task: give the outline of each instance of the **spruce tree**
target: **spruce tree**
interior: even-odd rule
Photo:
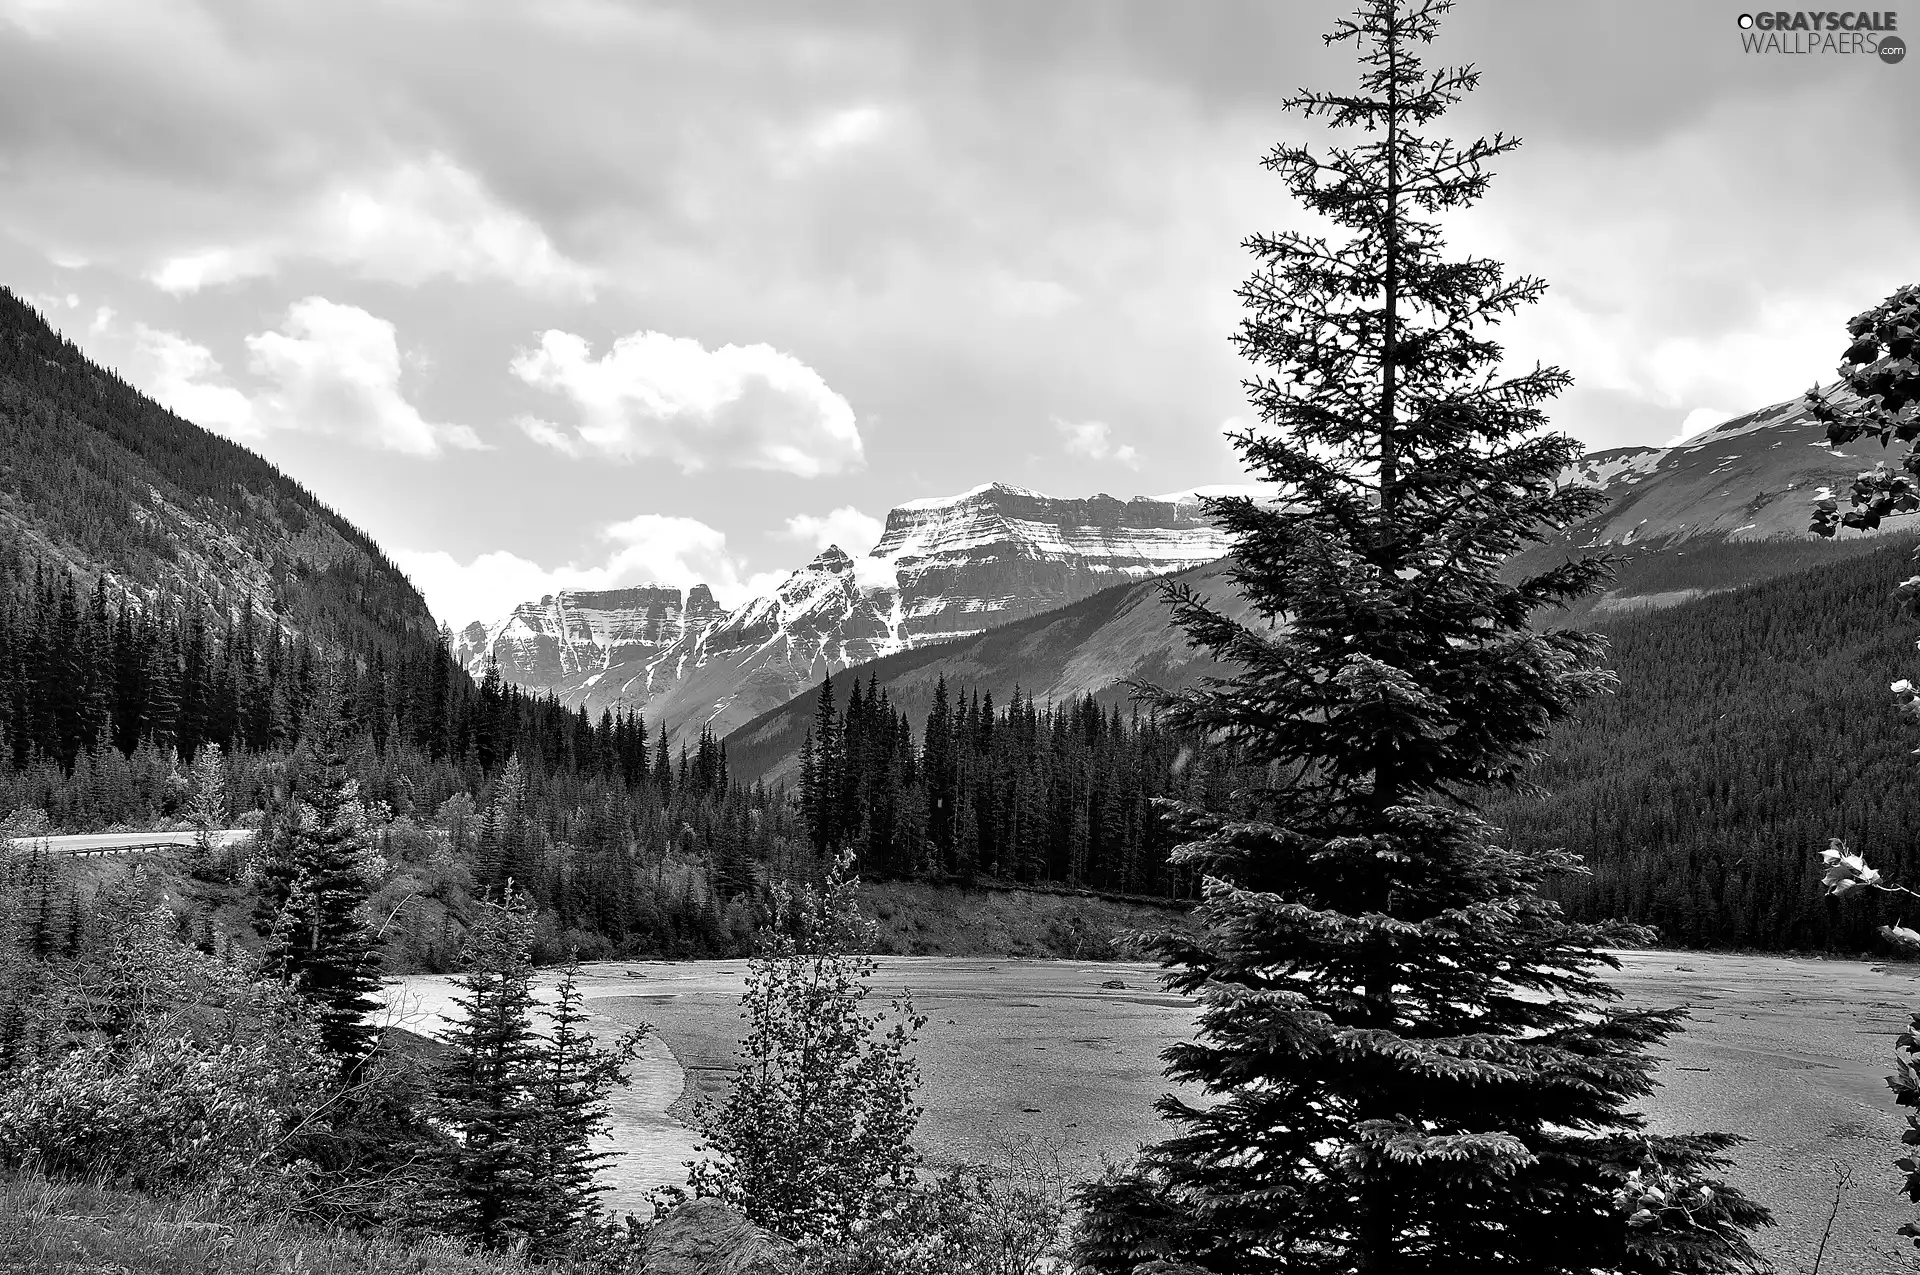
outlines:
[[[191,871],[196,875],[205,875],[213,870],[216,851],[222,847],[217,833],[226,826],[229,814],[229,797],[227,788],[225,759],[220,744],[208,743],[197,752],[190,771],[190,794],[187,815],[194,828],[194,843],[185,857]]]
[[[830,672],[823,677],[816,699],[816,706],[807,746],[803,752],[803,778],[800,797],[801,811],[816,851],[823,858],[837,849],[841,843],[840,796],[844,752],[842,746],[842,726],[835,710],[832,680]]]
[[[277,876],[284,891],[266,927],[270,939],[269,962],[317,1007],[322,1044],[341,1060],[344,1074],[352,1076],[371,1050],[378,1033],[367,1016],[380,1006],[379,956],[363,910],[371,890],[364,867],[364,811],[347,760],[354,724],[342,715],[342,686],[338,670],[330,668],[321,680],[300,747],[297,796],[279,815],[274,833],[278,872],[265,872],[271,889]]]
[[[1476,85],[1472,69],[1423,70],[1417,55],[1449,5],[1433,0],[1371,0],[1326,39],[1355,46],[1362,73],[1356,91],[1298,94],[1288,108],[1360,135],[1321,154],[1283,143],[1264,160],[1305,207],[1346,233],[1256,235],[1237,348],[1256,368],[1246,385],[1261,424],[1230,437],[1252,473],[1277,489],[1278,500],[1220,499],[1209,507],[1235,544],[1230,576],[1258,617],[1243,624],[1182,587],[1169,590],[1177,623],[1230,671],[1191,691],[1157,696],[1170,725],[1231,744],[1272,777],[1223,804],[1178,803],[1176,865],[1205,875],[1198,932],[1152,939],[1170,986],[1201,1002],[1197,1039],[1168,1048],[1169,1077],[1201,1087],[1209,1102],[1161,1099],[1175,1134],[1087,1193],[1078,1256],[1095,1272],[1580,1272],[1724,1271],[1746,1267],[1763,1210],[1708,1176],[1737,1139],[1724,1134],[1650,1136],[1629,1105],[1653,1089],[1654,1047],[1680,1027],[1681,1012],[1616,1009],[1605,947],[1649,937],[1631,926],[1570,925],[1538,888],[1579,865],[1564,852],[1518,850],[1476,814],[1484,794],[1517,784],[1551,725],[1610,684],[1593,634],[1532,627],[1536,617],[1597,587],[1606,563],[1578,557],[1524,580],[1504,577],[1507,559],[1593,510],[1598,495],[1557,482],[1579,445],[1547,431],[1541,405],[1569,382],[1558,368],[1503,375],[1488,327],[1543,291],[1490,260],[1446,258],[1436,216],[1475,203],[1511,137],[1457,144],[1418,133]]]
[[[454,979],[459,1017],[442,1036],[451,1058],[440,1070],[432,1108],[452,1139],[444,1148],[440,1225],[487,1248],[502,1248],[524,1237],[534,1257],[550,1256],[599,1215],[597,1167],[610,1156],[593,1145],[608,1126],[607,1093],[626,1082],[625,1069],[648,1029],[627,1031],[608,1046],[588,1032],[575,962],[562,972],[546,1036],[537,1032],[532,951],[535,917],[523,894],[504,903],[482,900],[464,939],[464,971]]]
[[[620,1035],[609,1047],[598,1042],[591,1031],[580,988],[578,957],[570,957],[558,980],[553,1007],[545,1012],[549,1029],[535,1044],[531,1100],[536,1108],[528,1141],[534,1152],[535,1207],[529,1213],[529,1237],[536,1256],[551,1252],[600,1215],[599,1197],[607,1188],[596,1178],[599,1167],[619,1153],[596,1148],[597,1141],[610,1129],[607,1096],[613,1087],[627,1085],[626,1064],[632,1061],[650,1028],[643,1026]]]
[[[482,900],[463,943],[464,969],[454,980],[458,1017],[442,1036],[451,1058],[440,1070],[434,1108],[454,1139],[446,1150],[443,1226],[486,1247],[503,1247],[515,1236],[527,1235],[539,1228],[541,1211],[536,1187],[538,1153],[531,1138],[538,1113],[528,1098],[538,1088],[538,1050],[532,1022],[533,1000],[531,950],[534,922],[531,911],[516,899],[504,904]]]

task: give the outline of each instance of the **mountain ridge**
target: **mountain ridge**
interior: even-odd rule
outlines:
[[[517,607],[502,623],[466,625],[456,643],[456,656],[474,673],[494,659],[506,678],[589,708],[641,707],[676,732],[709,726],[721,734],[799,692],[826,672],[930,643],[948,641],[1079,600],[1109,585],[1190,568],[1225,554],[1226,538],[1208,522],[1195,492],[1122,500],[1104,493],[1082,498],[1055,497],[1005,483],[987,483],[956,495],[906,501],[889,511],[879,543],[859,559],[830,544],[773,590],[722,613],[703,613],[655,641],[610,641],[619,626],[606,612],[615,591],[561,592]],[[706,586],[642,585],[693,613],[692,598]]]
[[[90,358],[12,290],[0,285],[0,537],[30,558],[124,590],[147,604],[162,598],[213,607],[231,616],[249,606],[285,630],[333,646],[379,649],[437,634],[439,628],[417,589],[369,536],[264,458],[169,411]]]
[[[1561,480],[1591,485],[1610,497],[1607,506],[1580,524],[1516,557],[1505,569],[1512,575],[1531,574],[1572,556],[1601,551],[1616,555],[1614,576],[1605,590],[1547,618],[1552,625],[1587,624],[1601,629],[1702,598],[1880,551],[1889,535],[1909,530],[1896,518],[1874,533],[1847,530],[1830,542],[1805,532],[1817,490],[1849,481],[1879,448],[1830,449],[1801,400],[1791,400],[1734,417],[1668,448],[1616,448],[1590,454],[1564,472]],[[893,656],[847,670],[848,678],[873,679],[898,709],[923,710],[936,678],[946,676],[953,690],[1004,696],[1014,688],[1042,700],[1090,695],[1103,704],[1124,699],[1133,680],[1178,686],[1210,672],[1211,660],[1188,649],[1157,599],[1157,581],[1107,591],[1071,606],[967,637],[940,651]],[[742,777],[789,780],[811,710],[811,695],[763,713],[727,737],[729,757]],[[1225,562],[1214,562],[1170,578],[1193,586],[1230,614],[1245,616],[1245,603],[1231,590]]]

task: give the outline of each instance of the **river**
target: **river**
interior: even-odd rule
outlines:
[[[1810,1270],[1843,1168],[1855,1182],[1843,1193],[1823,1269],[1834,1274],[1899,1270],[1909,1251],[1892,1232],[1915,1211],[1898,1192],[1899,1122],[1882,1078],[1891,1070],[1891,1040],[1920,1002],[1920,985],[1899,966],[1729,954],[1638,952],[1619,954],[1624,967],[1615,980],[1630,1004],[1690,1008],[1688,1029],[1669,1043],[1658,1090],[1642,1107],[1656,1131],[1724,1130],[1749,1136],[1727,1177],[1774,1209],[1779,1223],[1761,1242],[1785,1271]],[[1192,1007],[1159,989],[1152,969],[1135,964],[981,958],[881,958],[876,993],[888,997],[909,989],[928,1021],[916,1051],[924,1076],[919,1144],[933,1164],[990,1158],[1010,1147],[1056,1156],[1070,1175],[1091,1176],[1104,1156],[1122,1157],[1164,1133],[1150,1103],[1171,1088],[1160,1074],[1159,1049],[1191,1032]],[[592,1012],[611,1026],[650,1023],[655,1027],[613,1108],[608,1206],[646,1216],[645,1197],[654,1186],[682,1182],[697,1139],[678,1118],[694,1097],[719,1092],[742,1026],[737,1014],[745,961],[631,962],[586,966],[582,986]],[[419,975],[389,982],[389,1021],[429,1032],[445,1019],[451,994],[447,977]]]

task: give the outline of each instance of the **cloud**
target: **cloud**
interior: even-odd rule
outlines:
[[[833,112],[822,119],[808,132],[807,139],[814,150],[821,152],[831,152],[861,145],[878,137],[885,127],[886,115],[880,108],[870,105],[862,105]]]
[[[514,418],[514,423],[533,441],[570,457],[577,458],[583,454],[573,436],[567,433],[559,426],[547,420],[527,415],[521,415]]]
[[[642,514],[604,528],[601,537],[617,546],[603,570],[622,583],[652,581],[681,584],[707,583],[715,589],[716,596],[737,594],[742,582],[742,564],[727,550],[726,534],[696,519],[656,514]]]
[[[1062,436],[1065,451],[1069,454],[1097,461],[1111,459],[1133,468],[1138,468],[1140,454],[1129,444],[1114,445],[1110,425],[1099,421],[1071,422],[1055,417],[1052,422]]]
[[[573,455],[592,452],[618,460],[664,457],[688,473],[719,466],[767,470],[809,477],[857,469],[864,464],[863,445],[850,404],[806,364],[767,345],[728,345],[709,351],[694,340],[646,330],[619,338],[605,355],[595,359],[585,338],[549,329],[535,350],[523,351],[511,362],[511,371],[528,385],[562,394],[573,403],[581,419],[571,438],[554,429],[530,429],[530,436]]]
[[[223,380],[221,366],[208,349],[175,334],[141,325],[135,328],[136,361],[145,366],[145,389],[157,400],[183,418],[215,432],[239,439],[258,438],[264,431],[249,398],[237,388],[219,382]]]
[[[368,178],[336,180],[293,214],[285,232],[249,241],[200,248],[165,257],[149,274],[154,285],[175,294],[275,273],[286,259],[309,258],[344,268],[361,277],[414,286],[440,276],[463,282],[498,280],[535,290],[585,297],[592,294],[600,276],[557,250],[537,223],[497,203],[474,175],[444,155],[436,154],[404,162]]]
[[[291,305],[280,330],[248,335],[249,370],[268,384],[251,394],[229,383],[220,363],[207,348],[175,334],[140,325],[135,328],[135,361],[152,396],[189,420],[239,439],[256,439],[276,430],[338,437],[361,446],[419,456],[435,455],[445,448],[483,449],[487,447],[468,426],[428,422],[400,390],[401,357],[393,324],[356,307],[310,296]]]
[[[399,392],[400,358],[394,325],[356,307],[310,297],[291,305],[282,331],[250,335],[246,342],[252,356],[250,370],[273,381],[274,387],[255,398],[257,412],[272,427],[341,436],[365,445],[416,455],[432,455],[446,446],[479,450],[485,446],[468,426],[429,423]]]
[[[1698,433],[1730,419],[1737,413],[1713,407],[1700,407],[1689,412],[1676,434],[1662,445],[1668,447],[1677,446]]]
[[[884,530],[883,522],[850,505],[837,508],[824,515],[801,514],[786,519],[783,538],[802,542],[819,551],[830,545],[837,545],[851,556],[858,558],[878,542]]]
[[[597,538],[609,547],[603,560],[547,567],[504,549],[481,553],[464,564],[444,550],[395,550],[391,556],[419,587],[437,618],[458,630],[476,619],[489,625],[505,618],[515,606],[565,589],[597,591],[657,582],[683,588],[706,583],[722,606],[734,607],[777,586],[787,572],[753,572],[728,548],[726,534],[696,519],[656,514],[642,514],[601,528]]]
[[[463,564],[447,551],[392,549],[389,555],[417,586],[437,619],[457,631],[474,621],[491,624],[506,617],[515,605],[570,587],[599,587],[597,583],[582,583],[569,568],[548,569],[509,551],[500,550],[484,553]]]

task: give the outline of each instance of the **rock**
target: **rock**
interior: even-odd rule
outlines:
[[[470,623],[456,638],[453,655],[478,678],[493,658],[503,678],[529,690],[550,692],[595,717],[606,707],[645,708],[648,720],[703,720],[720,736],[813,687],[823,661],[839,668],[1038,614],[1118,584],[1194,567],[1223,557],[1232,546],[1189,492],[1160,497],[1060,499],[1002,484],[987,484],[953,497],[911,501],[890,510],[880,542],[858,560],[832,544],[770,591],[723,612],[706,586],[645,585],[609,591],[564,591],[521,603],[505,620]]]
[[[714,1199],[696,1199],[684,1204],[662,1219],[648,1234],[648,1253],[640,1275],[793,1275],[799,1266],[793,1245],[755,1225],[730,1206]]]

